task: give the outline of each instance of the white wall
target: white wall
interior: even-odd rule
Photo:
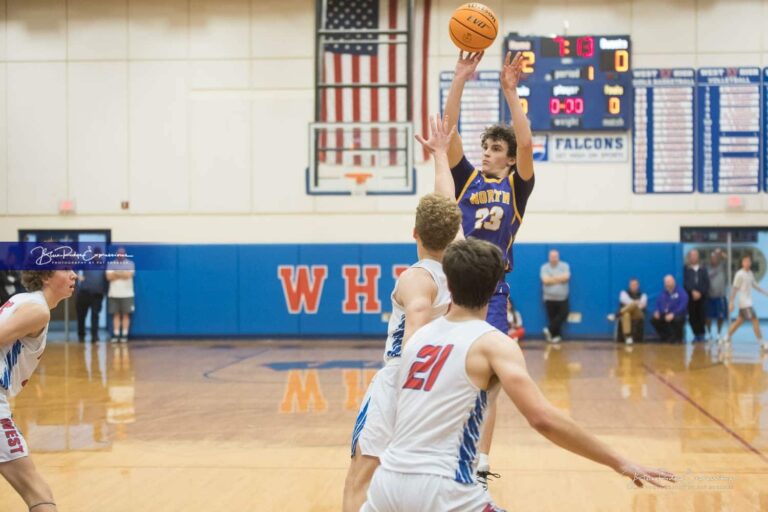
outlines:
[[[15,240],[19,228],[111,228],[116,240],[184,242],[384,242],[409,240],[416,197],[312,197],[304,194],[304,174],[308,161],[307,125],[313,118],[314,0],[0,0],[0,240]],[[602,0],[486,0],[500,17],[502,30],[536,34],[560,33],[567,19],[570,33],[630,33],[635,67],[730,65],[768,65],[768,0]],[[677,241],[681,225],[768,225],[768,194],[744,196],[745,211],[726,213],[724,197],[699,195],[645,196],[631,193],[631,163],[586,165],[542,164],[537,167],[537,184],[518,241]],[[444,27],[457,0],[433,0],[430,77],[430,110],[436,111],[438,71],[452,69],[456,53]],[[424,193],[431,187],[431,163],[420,167],[418,191]],[[75,199],[77,215],[61,216],[56,212],[60,199]],[[500,44],[494,45],[481,66],[492,70],[500,63]],[[129,211],[120,210],[120,201],[131,201]]]

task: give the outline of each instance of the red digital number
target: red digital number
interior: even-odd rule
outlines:
[[[583,114],[584,110],[584,102],[583,98],[577,97],[568,97],[561,101],[559,98],[551,98],[549,106],[550,108],[550,113],[554,115],[559,113],[572,114]]]
[[[565,112],[568,114],[582,114],[584,110],[584,102],[582,98],[567,98],[565,101]]]
[[[427,392],[431,390],[445,363],[453,348],[453,343],[445,346],[441,346],[427,345],[421,348],[417,355],[418,361],[414,362],[411,367],[406,381],[403,387],[405,389],[423,390]]]
[[[566,39],[560,36],[558,36],[553,39],[559,46],[559,53],[560,57],[565,57],[570,55],[570,42]]]
[[[550,113],[553,114],[558,114],[560,110],[560,100],[556,98],[551,98],[550,101]]]
[[[586,58],[591,58],[594,54],[594,39],[591,37],[582,37],[577,40],[577,55]]]

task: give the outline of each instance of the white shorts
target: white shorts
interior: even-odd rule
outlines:
[[[389,443],[394,430],[397,394],[396,387],[400,365],[400,360],[399,358],[390,361],[376,373],[364,396],[356,421],[352,437],[351,456],[354,457],[358,445],[362,455],[380,457]]]
[[[367,499],[359,512],[398,512],[402,511],[415,512],[504,512],[494,505],[490,496],[479,484],[462,484],[450,478],[436,475],[398,473],[377,467],[368,490]]]
[[[17,428],[11,417],[0,418],[0,463],[9,462],[13,460],[28,456],[29,453],[27,444],[24,438]]]

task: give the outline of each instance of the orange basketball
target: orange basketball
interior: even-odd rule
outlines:
[[[462,50],[469,52],[477,52],[485,50],[493,43],[498,32],[498,19],[491,9],[482,4],[473,2],[462,5],[455,10],[449,23],[449,34],[454,44]]]

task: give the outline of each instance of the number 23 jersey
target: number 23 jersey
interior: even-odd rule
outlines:
[[[451,169],[455,184],[457,201],[462,213],[462,225],[465,236],[486,240],[498,246],[505,254],[508,270],[512,269],[513,263],[512,244],[521,225],[528,199],[534,187],[535,177],[525,181],[516,171],[505,178],[495,179],[484,176],[481,171],[473,167],[466,158],[462,157],[461,161]]]

